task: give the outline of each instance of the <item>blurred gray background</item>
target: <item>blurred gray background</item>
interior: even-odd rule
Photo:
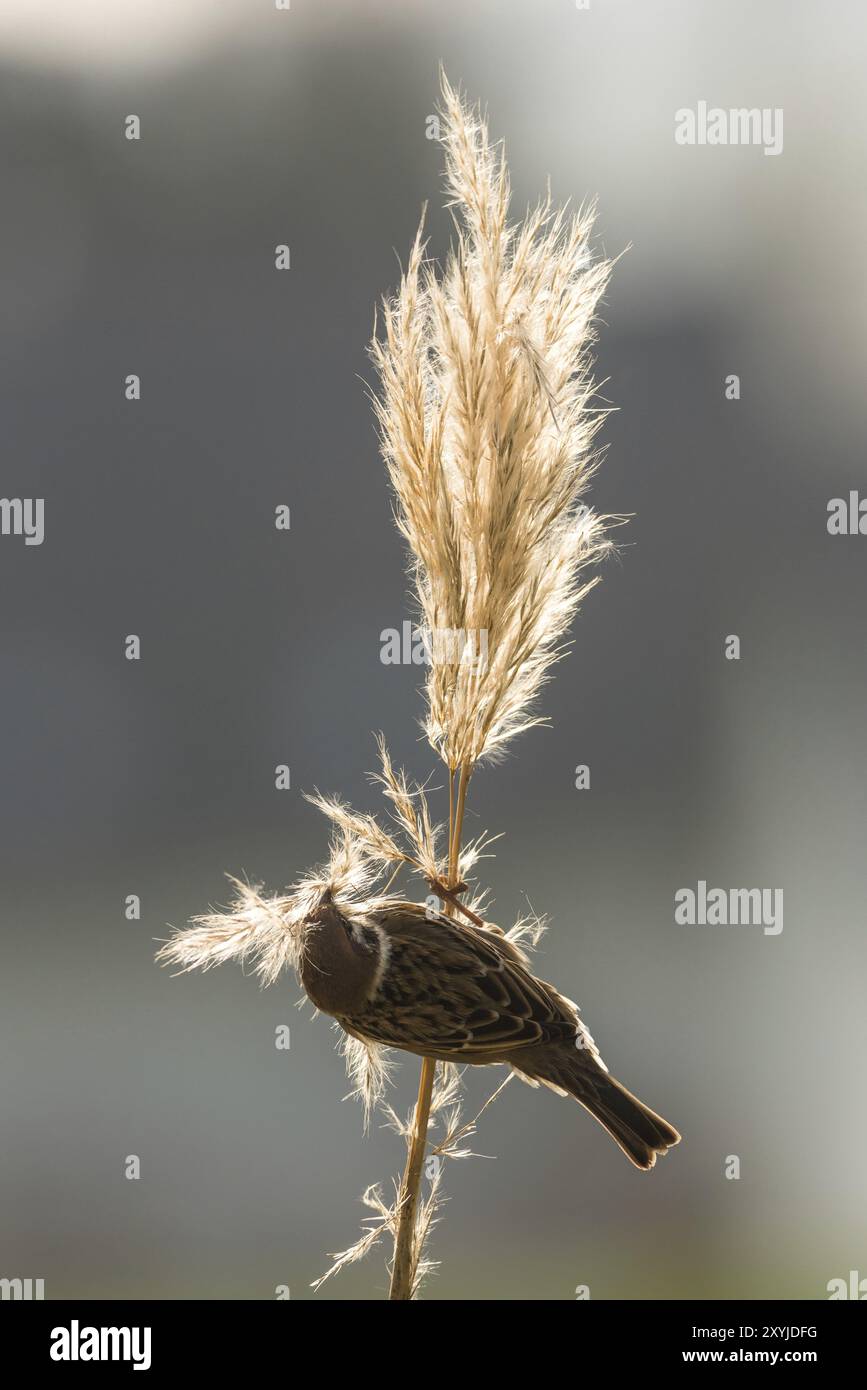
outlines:
[[[304,1299],[327,1258],[356,1237],[362,1188],[400,1170],[401,1141],[378,1127],[365,1139],[327,1020],[297,1012],[294,980],[264,993],[235,967],[175,980],[152,964],[156,938],[226,894],[224,870],[281,887],[325,852],[327,828],[300,793],[318,786],[375,810],[373,729],[416,777],[434,766],[418,735],[418,670],[381,665],[379,632],[409,615],[404,566],[363,383],[375,301],[394,284],[426,198],[436,254],[448,245],[438,146],[424,137],[440,64],[488,107],[494,135],[506,137],[518,213],[551,181],[558,200],[598,194],[600,246],[620,260],[606,302],[598,359],[613,414],[592,501],[603,511],[634,513],[543,704],[553,727],[524,736],[506,763],[474,779],[468,829],[505,833],[487,870],[502,924],[531,905],[553,919],[537,969],[578,1000],[612,1071],[683,1130],[684,1144],[649,1176],[638,1175],[579,1108],[515,1083],[481,1120],[480,1159],[450,1166],[429,1298],[570,1298],[585,1283],[595,1298],[824,1297],[828,1279],[867,1269],[865,1197],[865,538],[827,535],[827,499],[865,487],[863,362],[867,217],[862,71],[867,15],[852,4],[591,0],[362,3],[174,0],[120,8],[101,0],[66,7],[11,0],[0,19],[3,219],[0,276],[4,496],[45,497],[45,544],[0,538],[3,637],[0,1276],[45,1278],[47,1297],[271,1298],[280,1283]],[[675,145],[674,111],[697,103],[784,108],[784,153]],[[673,893],[701,878],[719,886],[783,888],[785,930],[675,926]],[[377,1254],[317,1296],[378,1299],[388,1282]],[[410,1105],[418,1065],[402,1064],[393,1100]],[[494,1089],[495,1071],[469,1077],[471,1103]],[[124,660],[125,634],[142,636],[142,661]],[[275,764],[291,765],[292,791],[274,790]],[[124,400],[126,374],[142,376],[142,401]],[[291,533],[273,529],[278,503],[292,507]],[[576,764],[591,765],[591,791],[573,789]],[[291,271],[274,270],[274,246],[290,244]],[[728,633],[741,635],[741,662],[722,657]],[[142,921],[124,920],[129,893],[142,896]],[[274,1050],[279,1023],[292,1026],[291,1052]],[[124,1179],[124,1157],[141,1156],[142,1180]],[[741,400],[725,401],[727,374],[741,375]],[[143,122],[138,144],[122,134],[128,113]],[[741,1157],[740,1181],[723,1176],[730,1154]]]

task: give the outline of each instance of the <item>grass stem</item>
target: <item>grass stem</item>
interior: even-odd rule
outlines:
[[[394,1256],[389,1297],[391,1301],[407,1301],[411,1299],[414,1276],[414,1236],[420,1183],[426,1144],[436,1063],[435,1059],[423,1058],[408,1156],[400,1191],[398,1227],[395,1239]],[[449,776],[449,799],[450,803],[448,884],[451,889],[460,882],[459,865],[463,821],[471,769],[465,764],[459,769],[457,795],[454,786],[454,774]],[[446,912],[452,914],[455,906],[447,901]]]

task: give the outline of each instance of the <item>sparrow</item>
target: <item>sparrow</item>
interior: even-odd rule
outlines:
[[[360,913],[338,907],[327,892],[306,920],[299,969],[300,982],[314,1006],[335,1019],[346,1032],[357,1039],[444,1062],[475,1065],[508,1064],[527,1081],[573,1097],[598,1120],[637,1168],[649,1171],[658,1157],[680,1141],[679,1133],[610,1075],[574,1004],[531,972],[526,955],[496,927],[467,924],[415,903],[395,900]]]

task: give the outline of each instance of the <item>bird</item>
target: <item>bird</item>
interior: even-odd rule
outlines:
[[[459,921],[426,905],[395,899],[359,910],[346,904],[339,906],[327,891],[305,920],[298,975],[310,1001],[356,1039],[443,1062],[474,1065],[507,1064],[525,1080],[575,1098],[604,1128],[636,1167],[645,1171],[682,1138],[676,1129],[611,1077],[575,1004],[532,973],[527,956],[495,926]]]

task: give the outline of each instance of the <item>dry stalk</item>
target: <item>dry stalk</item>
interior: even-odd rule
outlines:
[[[419,1189],[426,1146],[434,1080],[437,1064],[433,1059],[425,1058],[422,1063],[410,1145],[399,1197],[399,1212],[395,1243],[389,1300],[408,1300],[412,1298],[415,1279],[412,1257]],[[454,796],[454,777],[450,776],[450,806],[448,888],[453,891],[460,880],[458,871],[463,820],[470,773],[464,765],[458,773],[458,794]],[[447,900],[445,911],[453,916],[457,905]]]

